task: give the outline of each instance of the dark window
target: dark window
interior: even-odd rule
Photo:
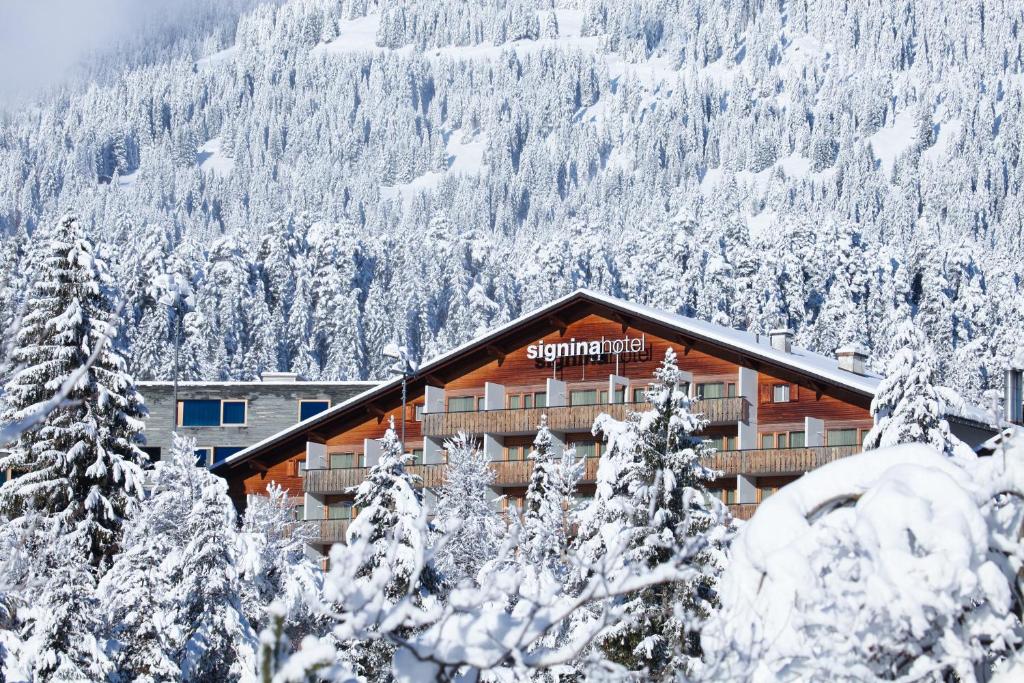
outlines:
[[[242,425],[246,424],[246,403],[243,401],[223,401],[223,419],[222,423],[226,425]]]
[[[214,447],[214,463],[219,463],[243,449],[245,447]]]
[[[221,402],[217,400],[186,400],[180,401],[181,409],[181,426],[219,426],[221,422]]]
[[[299,415],[300,421],[303,421],[327,410],[330,406],[329,401],[324,400],[322,401],[301,401],[300,406]]]
[[[211,448],[196,448],[194,452],[196,459],[196,465],[205,467],[209,465],[210,462]]]
[[[161,447],[142,447],[141,450],[146,454],[148,458],[150,463],[155,463],[161,459]]]

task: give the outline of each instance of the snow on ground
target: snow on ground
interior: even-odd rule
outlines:
[[[914,120],[912,113],[908,111],[904,111],[897,114],[892,125],[881,128],[868,138],[876,158],[880,162],[883,172],[888,176],[891,172],[896,158],[903,152],[908,149],[915,139]]]
[[[230,174],[233,170],[235,161],[222,152],[221,148],[222,138],[218,137],[210,140],[203,144],[197,151],[197,162],[201,170],[205,173],[211,173],[217,176],[222,177]]]
[[[446,144],[448,159],[448,167],[444,172],[432,171],[421,175],[409,182],[391,186],[381,186],[381,197],[386,198],[402,197],[404,206],[408,207],[413,197],[419,192],[436,188],[444,178],[450,175],[470,174],[477,173],[484,169],[483,157],[487,142],[485,136],[467,136],[458,130],[449,134]]]
[[[126,189],[129,189],[134,187],[137,181],[139,173],[139,169],[136,170],[128,174],[120,175],[118,179],[118,187]]]
[[[313,54],[342,54],[366,51],[379,51],[384,50],[376,45],[376,38],[379,22],[379,15],[369,15],[353,19],[341,21],[339,25],[339,35],[331,42],[319,45],[313,49]]]
[[[238,49],[238,45],[234,45],[207,56],[201,58],[196,61],[196,66],[200,68],[208,68],[222,62],[233,59],[237,53]]]
[[[922,159],[935,163],[939,162],[946,158],[952,146],[953,142],[959,135],[963,126],[962,121],[958,120],[951,120],[938,124],[938,134],[933,145],[924,150],[922,154]]]

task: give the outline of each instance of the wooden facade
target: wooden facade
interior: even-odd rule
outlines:
[[[793,354],[780,353],[765,344],[740,346],[708,336],[704,327],[691,329],[580,292],[423,367],[409,382],[405,424],[407,449],[428,454],[426,463],[410,467],[426,488],[437,488],[444,480],[443,452],[430,460],[430,447],[459,432],[490,439],[492,455],[496,489],[509,496],[520,495],[528,482],[532,464],[522,459],[521,446],[529,444],[543,415],[562,443],[586,445],[600,453],[600,435],[591,434],[595,418],[603,412],[623,420],[649,385],[669,348],[676,350],[678,367],[691,378],[692,409],[709,420],[703,436],[716,440],[717,453],[706,464],[722,473],[721,482],[763,481],[765,495],[771,495],[777,483],[858,451],[857,443],[818,443],[804,432],[807,418],[823,421],[824,430],[851,430],[857,435],[870,426],[871,381],[852,373],[848,383],[821,376],[822,358],[809,365]],[[369,456],[366,444],[382,437],[393,420],[397,430],[403,421],[400,385],[394,381],[331,410],[219,467],[240,506],[247,495],[262,493],[270,481],[277,481],[293,495],[307,494],[306,514],[320,514],[317,509],[350,494],[366,476],[366,466],[331,467],[332,456],[354,463]],[[549,362],[535,357],[541,345],[626,339],[642,341],[643,350],[593,356],[581,355]],[[325,544],[343,536],[347,520],[325,518],[316,532]],[[503,388],[505,404],[485,411],[482,401],[489,385]],[[546,395],[550,379],[566,384],[566,405],[553,405]],[[731,501],[736,517],[748,517],[762,494],[756,499]],[[426,388],[443,393],[444,409],[425,410]],[[599,459],[587,458],[584,484],[593,487]],[[518,459],[505,459],[510,447],[521,455]],[[313,464],[312,448],[320,454]],[[542,396],[547,405],[536,407]]]

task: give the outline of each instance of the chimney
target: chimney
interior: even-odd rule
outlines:
[[[263,372],[260,376],[261,381],[265,383],[294,383],[301,380],[297,373],[289,372]]]
[[[1005,415],[1008,422],[1020,424],[1024,424],[1024,369],[1018,369],[1011,367],[1006,370],[1005,381]]]
[[[776,350],[786,353],[791,353],[792,349],[792,343],[794,332],[792,329],[784,328],[770,330],[768,334],[770,341],[771,347]]]
[[[866,375],[866,363],[869,353],[867,349],[860,343],[852,343],[837,349],[836,354],[839,369],[844,370],[859,375]]]

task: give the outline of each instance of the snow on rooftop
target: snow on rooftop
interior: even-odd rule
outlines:
[[[867,395],[874,395],[881,377],[873,373],[863,376],[840,370],[837,360],[794,346],[789,353],[771,348],[767,336],[736,330],[712,323],[663,311],[644,305],[632,303],[593,290],[579,289],[573,292],[465,343],[421,365],[421,372],[428,372],[434,367],[518,326],[574,298],[583,296],[681,330],[724,345],[779,365],[818,376],[830,382]],[[400,386],[401,378],[379,384],[275,435],[254,444],[215,465],[215,469],[247,458],[250,453],[274,442],[301,432],[311,421],[325,420],[372,395]]]

